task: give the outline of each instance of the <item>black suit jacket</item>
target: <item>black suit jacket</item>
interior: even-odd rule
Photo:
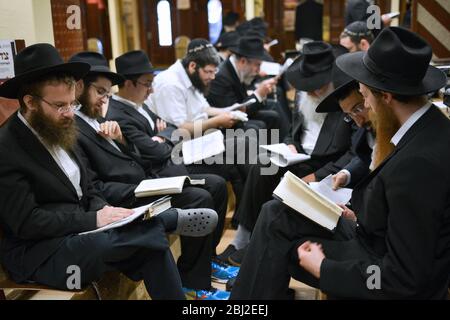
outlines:
[[[210,92],[206,98],[211,106],[219,108],[223,108],[228,107],[236,103],[242,103],[251,99],[254,98],[257,102],[247,107],[247,113],[252,117],[257,111],[263,107],[263,103],[259,103],[255,95],[248,96],[246,87],[241,82],[229,59],[228,59],[221,64],[215,79],[211,83]]]
[[[141,181],[145,179],[151,174],[150,170],[146,171],[143,167],[139,158],[133,151],[132,145],[125,146],[119,143],[115,143],[120,149],[120,151],[115,148],[105,139],[96,133],[94,129],[77,115],[76,120],[79,130],[78,142],[83,152],[81,155],[85,158],[91,178],[97,188],[111,205],[121,207],[131,207],[134,201],[134,190]]]
[[[369,174],[370,170],[369,169],[372,159],[372,148],[370,148],[367,142],[367,137],[368,133],[367,129],[363,128],[359,128],[355,133],[352,139],[352,147],[354,151],[355,155],[352,159],[349,164],[343,168],[347,170],[351,173],[351,179],[350,183],[348,187],[352,188],[360,181]]]
[[[174,175],[187,175],[187,172],[183,166],[174,166],[171,162],[171,154],[173,146],[173,143],[168,140],[164,143],[160,143],[152,140],[152,137],[158,135],[151,127],[147,119],[135,109],[111,98],[106,118],[109,120],[113,120],[118,122],[125,137],[134,144],[139,151],[142,162],[146,168],[151,166],[154,171],[162,171],[169,165]]]
[[[389,157],[353,190],[352,203],[358,217],[357,240],[366,250],[369,258],[356,256],[351,259],[340,261],[326,259],[322,262],[320,283],[322,290],[332,295],[365,299],[381,298],[388,299],[400,298],[425,299],[445,299],[447,293],[450,264],[450,121],[433,105],[410,129],[404,136]],[[380,267],[381,283],[381,290],[367,290],[366,280],[374,272],[368,273],[367,269],[371,264]]]
[[[311,155],[312,159],[327,159],[320,168],[314,173],[317,180],[321,180],[327,176],[335,173],[339,171],[350,162],[355,153],[351,149],[351,138],[353,131],[352,126],[343,120],[344,116],[343,112],[333,112],[327,114],[314,149]],[[287,145],[291,144],[295,145],[298,152],[305,153],[300,143],[305,130],[304,117],[300,111],[293,114],[293,120],[291,125],[291,129],[284,141]]]
[[[307,0],[306,2],[301,4],[297,6],[296,10],[295,31],[296,40],[299,40],[301,38],[308,38],[314,40],[321,41],[323,36],[322,35],[323,25],[322,27],[323,13],[323,5],[318,3],[313,0]]]
[[[65,237],[78,233],[96,229],[97,225],[97,211],[106,205],[105,201],[96,190],[89,179],[76,149],[71,154],[80,169],[83,198],[79,200],[76,191],[70,181],[43,145],[15,114],[0,130],[0,195],[0,226],[4,232],[4,236],[1,247],[1,261],[15,281],[24,281],[32,275],[40,264],[53,254]]]

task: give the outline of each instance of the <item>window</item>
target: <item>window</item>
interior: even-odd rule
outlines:
[[[220,36],[220,35],[222,28],[222,2],[219,0],[209,0],[208,3],[208,11],[209,31],[209,35],[211,43],[216,43]]]
[[[169,1],[164,0],[159,2],[157,5],[158,29],[159,43],[160,46],[172,46],[173,43],[172,38],[172,30],[171,13],[171,9]]]

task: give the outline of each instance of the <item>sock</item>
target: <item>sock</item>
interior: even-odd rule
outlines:
[[[239,225],[236,234],[232,242],[230,243],[238,250],[239,250],[243,248],[249,243],[251,234],[247,229],[240,224]]]
[[[163,224],[166,232],[172,232],[176,230],[178,222],[178,213],[177,209],[172,208],[158,215],[159,218],[161,218]]]

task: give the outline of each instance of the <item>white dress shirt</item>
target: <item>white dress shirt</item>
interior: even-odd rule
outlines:
[[[70,156],[64,149],[58,146],[51,147],[47,145],[39,135],[30,125],[27,120],[23,117],[19,110],[18,115],[19,119],[26,125],[45,147],[60,168],[65,174],[72,184],[75,189],[79,199],[82,199],[83,193],[80,184],[81,179],[81,175],[80,170],[78,165]]]
[[[112,98],[113,99],[126,105],[134,108],[135,109],[142,115],[147,119],[150,124],[151,127],[154,131],[155,127],[155,124],[153,120],[149,114],[144,110],[143,105],[139,105],[135,103],[134,102],[123,98],[117,95],[113,95]]]
[[[154,93],[150,96],[152,110],[161,118],[167,122],[172,123],[179,126],[187,122],[194,122],[198,120],[208,120],[207,108],[209,108],[209,104],[203,94],[194,87],[185,70],[180,60],[179,60],[168,69],[158,74],[155,78],[153,83]]]
[[[396,146],[397,146],[400,141],[410,128],[428,111],[432,105],[432,104],[433,103],[429,102],[426,104],[410,116],[407,121],[403,124],[393,137],[392,136],[391,143]]]
[[[100,123],[95,119],[90,118],[86,115],[80,111],[79,110],[75,112],[75,113],[98,133],[100,130]],[[105,137],[101,136],[106,140],[115,148],[120,152],[121,152],[120,148],[117,145],[110,137]]]
[[[303,135],[301,139],[301,144],[304,150],[307,154],[311,155],[315,147],[322,127],[327,114],[317,113],[315,111],[321,100],[316,98],[314,98],[307,94],[307,92],[301,92],[301,96],[300,103],[298,107],[298,111],[303,114],[304,118],[304,131]]]

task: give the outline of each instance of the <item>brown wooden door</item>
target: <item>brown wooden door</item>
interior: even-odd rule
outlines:
[[[143,48],[148,54],[153,64],[158,67],[166,67],[172,64],[175,60],[175,51],[174,47],[177,36],[188,36],[190,39],[199,38],[209,39],[209,31],[207,5],[208,0],[201,0],[191,1],[191,7],[187,10],[178,10],[176,7],[178,1],[169,1],[171,12],[172,46],[161,46],[158,33],[158,21],[157,8],[159,0],[139,0],[141,27],[141,44]]]
[[[238,13],[240,17],[240,20],[243,21],[245,20],[245,0],[223,0],[222,3],[222,7],[223,15],[227,15],[226,14],[231,11]]]
[[[345,27],[345,10],[346,0],[324,0],[324,9],[323,13],[324,17],[324,41],[327,41],[333,44],[338,44],[340,35]]]

